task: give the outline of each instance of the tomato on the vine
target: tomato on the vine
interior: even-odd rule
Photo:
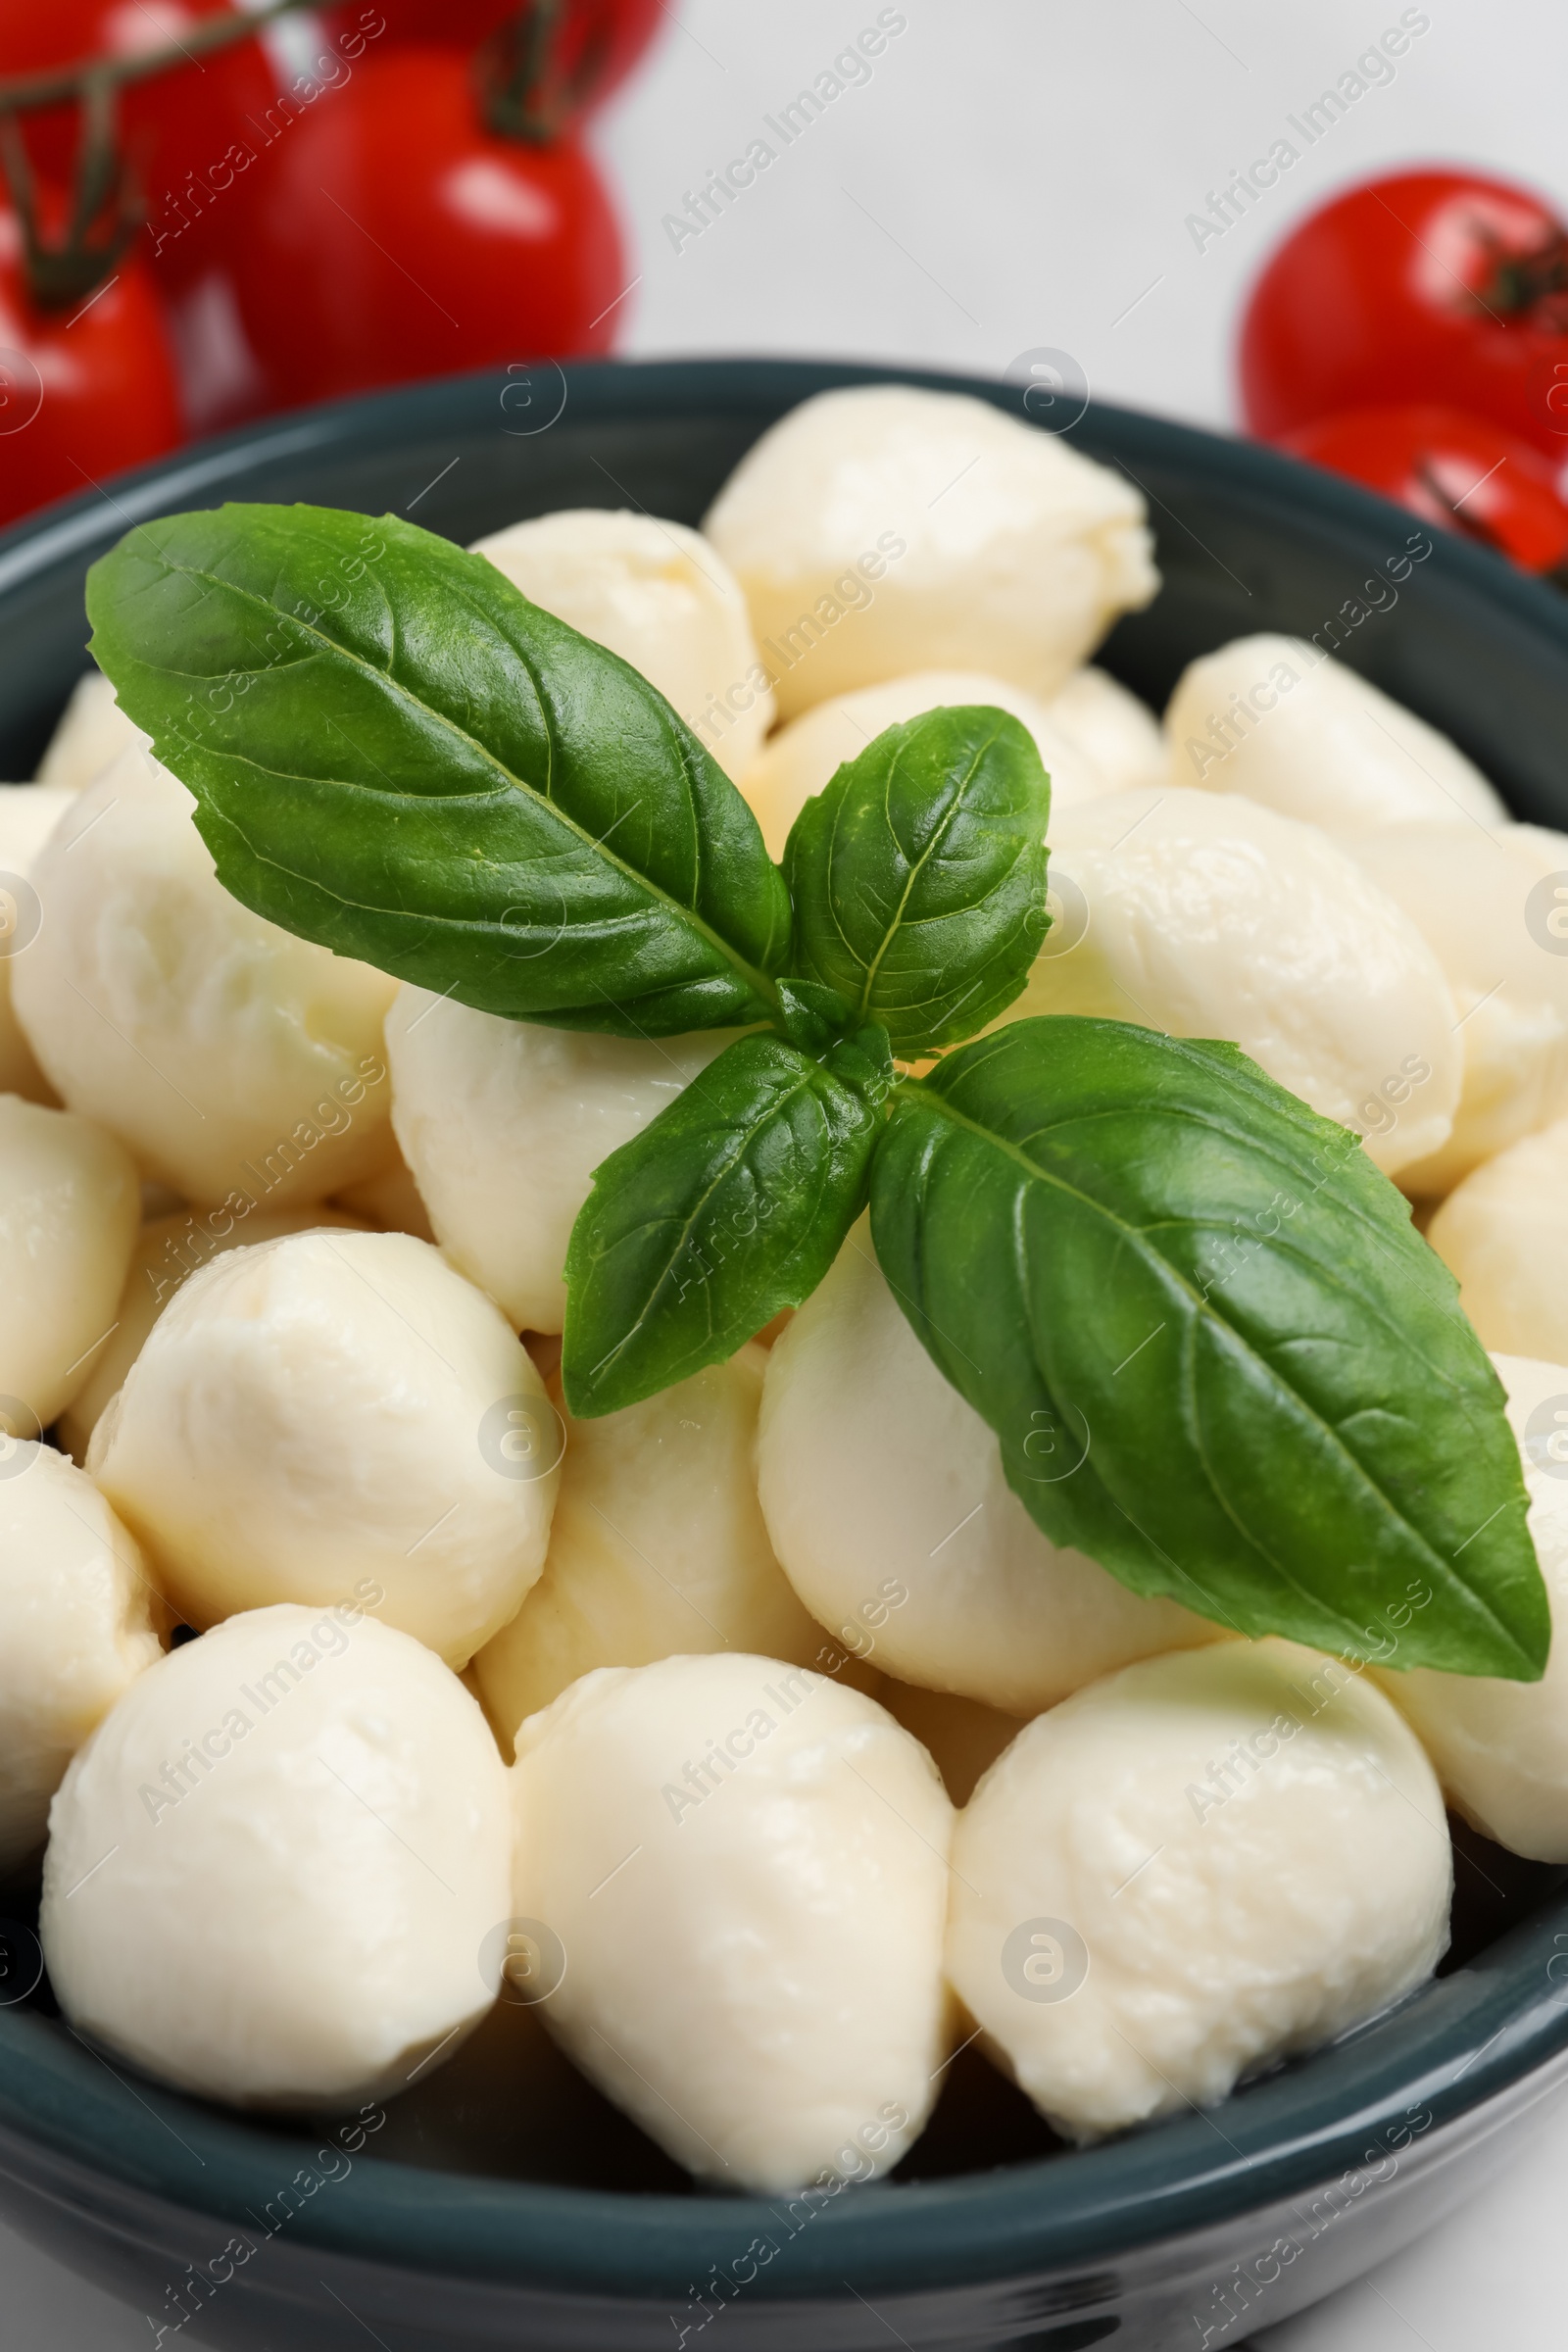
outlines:
[[[1483,415],[1559,458],[1568,446],[1568,228],[1536,195],[1502,181],[1447,170],[1392,174],[1350,190],[1305,220],[1273,255],[1251,293],[1243,327],[1240,362],[1246,418],[1251,430],[1270,439],[1352,406],[1440,401]]]
[[[1279,445],[1299,457],[1359,481],[1428,520],[1487,545],[1533,573],[1555,573],[1568,559],[1568,507],[1558,492],[1552,467],[1533,446],[1489,420],[1437,405],[1415,404],[1346,411],[1280,437]]]
[[[173,367],[158,304],[142,265],[122,257],[109,282],[74,311],[40,311],[24,285],[22,229],[14,213],[0,209],[0,523],[7,523],[35,506],[97,486],[107,474],[150,460],[177,445],[181,419]]]
[[[243,181],[227,256],[245,334],[265,369],[270,404],[285,406],[462,368],[607,350],[618,322],[625,282],[615,219],[591,160],[571,141],[535,146],[499,137],[484,128],[468,61],[448,48],[408,47],[366,57],[347,85],[326,95]]]
[[[276,96],[276,78],[259,40],[250,38],[125,85],[119,96],[119,141],[150,222],[182,218],[175,208],[192,175],[199,178],[253,114],[262,113]],[[49,0],[0,8],[0,75],[39,73],[96,57],[125,58],[176,41],[211,16],[232,14],[228,0]],[[69,104],[22,115],[23,135],[33,169],[47,181],[64,185],[76,164],[81,122],[79,109]],[[177,274],[183,255],[172,240],[159,275]]]

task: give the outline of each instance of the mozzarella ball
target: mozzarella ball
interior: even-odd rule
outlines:
[[[504,1739],[584,1674],[600,1666],[638,1666],[670,1655],[731,1648],[808,1664],[823,1645],[822,1631],[806,1613],[773,1556],[758,1501],[753,1453],[766,1353],[753,1346],[633,1406],[581,1422],[564,1414],[566,1447],[544,1573],[515,1617],[478,1654],[474,1666],[487,1707]]]
[[[0,785],[0,860],[10,872],[25,876],[67,810],[77,806],[77,795],[63,788],[36,783]],[[16,952],[16,942],[8,935],[0,935],[0,942],[8,953]]]
[[[146,1546],[161,1587],[188,1623],[200,1628],[277,1599],[322,1605],[368,1579],[385,1622],[416,1636],[458,1668],[514,1613],[543,1567],[561,1450],[560,1423],[531,1361],[495,1307],[425,1244],[401,1234],[313,1230],[235,1250],[194,1273],[161,1315],[90,1442],[88,1469]]]
[[[1562,1204],[1568,1189],[1568,1118],[1524,1139],[1473,1171],[1441,1204],[1427,1226],[1427,1240],[1458,1280],[1462,1309],[1488,1348],[1551,1362],[1568,1362],[1568,1237]]]
[[[1171,784],[1241,795],[1285,814],[1347,833],[1411,822],[1493,825],[1506,821],[1507,810],[1487,779],[1446,737],[1312,643],[1266,633],[1239,640],[1193,662],[1180,679],[1164,715]]]
[[[33,864],[63,812],[75,804],[74,794],[37,785],[22,786],[0,785],[0,1093],[17,1093],[30,1101],[51,1103],[58,1101],[40,1069],[13,1009],[11,987],[12,966],[34,942],[41,919],[41,906],[28,880]]]
[[[1005,1020],[1055,1012],[1106,1015],[1187,1037],[1232,1039],[1269,1074],[1318,1111],[1362,1133],[1369,1157],[1388,1174],[1431,1155],[1447,1139],[1460,1089],[1461,1050],[1452,1000],[1439,961],[1410,919],[1323,832],[1234,796],[1174,790],[1110,795],[1053,821],[1052,887],[1064,910]]]
[[[795,718],[775,736],[743,777],[743,791],[758,817],[770,857],[781,859],[791,827],[808,801],[824,789],[840,765],[857,758],[885,728],[942,707],[987,705],[1006,710],[1030,730],[1051,778],[1053,809],[1091,798],[1106,786],[1092,763],[1054,726],[1047,707],[1009,681],[980,672],[925,670],[833,697]]]
[[[193,799],[169,771],[134,747],[79,798],[39,858],[32,877],[44,908],[40,932],[12,974],[16,1010],[38,1061],[64,1101],[121,1135],[148,1174],[201,1204],[265,1196],[269,1208],[319,1198],[380,1167],[391,1152],[380,1027],[397,983],[366,965],[295,937],[247,910],[222,888],[193,821]]]
[[[0,1421],[15,1437],[37,1438],[89,1379],[96,1351],[110,1337],[138,1225],[139,1190],[133,1165],[120,1142],[87,1119],[0,1094]]]
[[[85,1381],[58,1420],[59,1441],[77,1462],[84,1461],[93,1429],[126,1377],[159,1315],[190,1275],[221,1253],[280,1236],[326,1226],[360,1230],[355,1219],[326,1208],[311,1207],[292,1211],[253,1212],[241,1223],[226,1211],[173,1211],[143,1224],[137,1233],[113,1330],[91,1356]]]
[[[78,679],[52,735],[37,772],[36,782],[74,793],[97,780],[125,750],[134,746],[150,750],[150,740],[120,708],[112,682],[95,668]]]
[[[455,1265],[491,1295],[519,1328],[560,1333],[565,1309],[564,1262],[572,1225],[590,1191],[593,1171],[610,1153],[643,1130],[732,1039],[718,1032],[657,1040],[623,1040],[508,1020],[404,986],[386,1021],[386,1051],[392,1076],[394,1128],[438,1240]]]
[[[1121,612],[1146,605],[1158,588],[1142,496],[1121,473],[1080,456],[1063,441],[969,396],[877,385],[822,393],[801,405],[764,433],[732,474],[703,525],[742,584],[785,718],[834,694],[930,666],[992,670],[1045,700],[1060,689]]]
[[[1524,1857],[1552,1864],[1568,1863],[1568,1637],[1556,1638],[1568,1624],[1568,1365],[1500,1354],[1493,1358],[1507,1393],[1509,1421],[1519,1442],[1529,1503],[1528,1522],[1551,1608],[1553,1639],[1544,1677],[1531,1684],[1418,1669],[1396,1672],[1396,1649],[1379,1680],[1431,1757],[1451,1806],[1484,1835]]]
[[[1165,745],[1158,721],[1145,704],[1106,672],[1093,665],[1078,669],[1046,708],[1053,728],[1095,772],[1102,790],[1115,791],[1157,785],[1165,781]]]
[[[473,551],[489,559],[529,600],[625,660],[660,691],[732,776],[739,776],[760,748],[775,712],[741,588],[712,544],[686,525],[631,512],[587,509],[556,513],[512,525],[474,543]]]
[[[323,1611],[286,1603],[235,1617],[159,1662],[124,1694],[73,1764],[52,1807],[40,1930],[53,1986],[70,2023],[152,2074],[197,2094],[256,2107],[319,2107],[386,2097],[446,2057],[491,2005],[497,1979],[485,1983],[483,1951],[511,1913],[508,1778],[478,1705],[429,1649],[346,1603]]]
[[[49,1446],[0,1437],[0,1880],[43,1844],[50,1800],[75,1751],[118,1699],[163,1653],[140,1549],[87,1477]]]
[[[1028,1726],[981,1783],[956,1830],[948,1954],[952,1981],[1004,2067],[1057,2131],[1080,2142],[1226,2095],[1245,2072],[1320,2045],[1390,2005],[1429,1976],[1446,1946],[1452,1860],[1440,1788],[1418,1741],[1382,1692],[1344,1664],[1273,1638],[1145,1661],[1091,1687]]]
[[[729,1651],[590,1674],[522,1727],[514,1781],[517,1821],[515,1909],[537,1926],[559,1981],[541,2012],[582,2071],[698,2178],[732,2190],[770,2194],[889,2171],[919,2132],[934,2100],[949,2026],[940,1963],[952,1811],[931,1759],[874,1701],[796,1666]]]
[[[925,1748],[936,1764],[953,1803],[966,1804],[978,1781],[1023,1728],[1020,1719],[973,1699],[899,1682],[884,1675],[874,1695]]]
[[[1488,832],[1471,825],[1409,824],[1348,836],[1345,846],[1375,883],[1408,914],[1443,966],[1455,1003],[1462,1058],[1461,1095],[1450,1137],[1431,1157],[1400,1169],[1400,1184],[1413,1193],[1442,1195],[1487,1158],[1568,1111],[1568,964],[1544,920],[1553,911],[1551,877],[1568,873],[1568,836],[1529,825],[1507,825]]]
[[[1144,1655],[1219,1639],[1223,1630],[1171,1601],[1137,1595],[1085,1555],[1050,1542],[1006,1484],[997,1438],[931,1361],[876,1264],[863,1219],[849,1238],[824,1282],[798,1311],[769,1355],[758,1440],[759,1494],[772,1547],[804,1604],[849,1650],[901,1680],[959,1694],[1014,1715],[1031,1715],[1103,1673]]]

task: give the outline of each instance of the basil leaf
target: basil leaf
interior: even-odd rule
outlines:
[[[579,1419],[625,1406],[732,1354],[783,1307],[800,1303],[821,1280],[864,1201],[867,1168],[893,1072],[885,1034],[873,1030],[815,1058],[776,1036],[755,1034],[728,1047],[648,1128],[603,1162],[573,1229],[566,1263],[568,1294],[562,1367],[567,1404]]]
[[[1407,1205],[1348,1134],[1277,1087],[1235,1047],[1174,1039],[1114,1021],[1057,1016],[1018,1021],[952,1055],[924,1083],[900,1086],[870,1184],[874,1244],[898,1298],[933,1358],[998,1435],[1009,1483],[1050,1537],[1084,1549],[1139,1592],[1166,1594],[1248,1634],[1281,1633],[1346,1654],[1529,1681],[1541,1675],[1549,1642],[1548,1605],[1526,1523],[1526,1493],[1498,1380],[1457,1302],[1456,1285],[1409,1223]]]
[[[846,998],[856,1020],[886,1024],[897,1052],[914,1054],[974,1035],[1019,995],[1044,935],[1050,784],[1032,737],[1017,719],[989,706],[937,710],[887,730],[834,777],[798,816],[785,851],[785,868],[796,909],[798,969]]]
[[[88,574],[92,649],[125,710],[198,800],[197,824],[231,894],[279,926],[490,1012],[628,1036],[751,1023],[775,1008],[771,975],[788,957],[789,897],[743,798],[660,694],[627,663],[526,601],[492,564],[404,521],[305,507],[231,506],[166,518],[130,532]]]

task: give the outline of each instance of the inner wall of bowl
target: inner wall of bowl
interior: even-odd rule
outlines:
[[[796,362],[737,361],[539,367],[439,381],[309,413],[218,440],[63,506],[0,538],[0,777],[29,776],[68,690],[88,662],[81,592],[87,566],[128,528],[172,512],[233,500],[299,501],[399,514],[462,543],[524,516],[576,506],[631,508],[696,524],[739,458],[778,416],[823,388],[893,380],[968,393],[1022,416],[1016,388],[924,372]],[[1488,772],[1519,816],[1568,827],[1568,635],[1560,597],[1483,549],[1424,528],[1405,511],[1262,448],[1092,404],[1071,435],[1074,447],[1124,471],[1146,495],[1166,586],[1151,607],[1121,620],[1096,659],[1159,710],[1186,662],[1237,636],[1273,629],[1314,640],[1445,730]]]
[[[465,378],[318,413],[213,445],[54,513],[0,541],[0,776],[29,774],[66,695],[87,662],[81,593],[87,565],[126,529],[176,510],[233,499],[295,500],[403,514],[461,543],[526,515],[575,506],[627,507],[696,524],[739,457],[775,416],[825,386],[886,379],[888,371],[763,362],[535,369],[523,402],[514,376]],[[1568,634],[1559,601],[1479,549],[1431,539],[1402,512],[1272,456],[1149,419],[1092,408],[1074,437],[1086,453],[1122,467],[1147,494],[1166,587],[1148,612],[1123,619],[1098,658],[1158,710],[1187,660],[1232,637],[1268,629],[1313,637],[1454,736],[1501,787],[1518,813],[1568,828],[1568,791],[1559,747],[1568,731]],[[501,2006],[455,2059],[392,2104],[374,2153],[384,2160],[437,2171],[683,2197],[694,2193],[686,2177],[561,2057],[533,2011]],[[933,2120],[895,2179],[932,2182],[1064,2152],[1026,2101],[972,2048],[952,2062]],[[1522,1862],[1455,1824],[1456,1892],[1449,1973],[1543,1909],[1568,1873]],[[1013,408],[1018,397],[998,387],[911,375],[900,379],[972,391]],[[0,1912],[26,1917],[26,1891],[0,1898]],[[297,2125],[257,2123],[256,2131],[288,2136]],[[53,2015],[46,1983],[28,2005]]]

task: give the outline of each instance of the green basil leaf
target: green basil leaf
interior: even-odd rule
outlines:
[[[135,528],[88,575],[92,649],[125,710],[198,800],[197,822],[230,893],[277,925],[483,1010],[561,1026],[637,1036],[750,1023],[774,1010],[771,975],[788,959],[789,897],[743,798],[660,694],[627,663],[525,600],[492,564],[406,522],[308,507],[229,506]]]
[[[772,1025],[793,1044],[809,1054],[818,1055],[863,1024],[856,1022],[845,1000],[835,991],[806,979],[783,978],[777,983],[780,1004]]]
[[[1550,1642],[1547,1601],[1526,1522],[1527,1496],[1497,1377],[1458,1305],[1455,1283],[1410,1224],[1406,1204],[1347,1133],[1276,1086],[1235,1047],[1175,1039],[1116,1022],[1057,1015],[1014,1023],[945,1059],[925,1083],[902,1085],[872,1171],[872,1227],[877,1253],[912,1325],[941,1368],[999,1436],[1008,1482],[1049,1536],[1087,1551],[1139,1592],[1163,1593],[1248,1634],[1281,1633],[1343,1654],[1523,1680],[1540,1677]]]
[[[566,1264],[568,1296],[561,1369],[571,1413],[581,1419],[625,1406],[732,1354],[782,1308],[800,1303],[821,1280],[864,1201],[867,1168],[893,1073],[885,1034],[871,1031],[815,1058],[776,1036],[757,1034],[731,1044],[646,1130],[604,1161],[573,1228]]]
[[[796,909],[798,969],[845,998],[857,1023],[874,1019],[889,1028],[896,1051],[913,1055],[975,1034],[1019,996],[1046,930],[1047,827],[1051,787],[1033,739],[1018,720],[995,708],[940,709],[888,729],[835,775],[798,816],[785,851],[785,868]]]

